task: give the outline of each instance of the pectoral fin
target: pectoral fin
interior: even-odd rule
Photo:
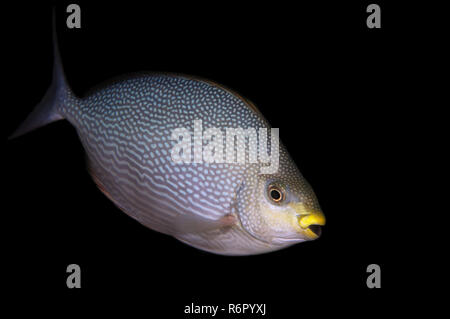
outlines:
[[[237,221],[236,217],[232,214],[227,214],[216,220],[204,218],[196,215],[192,215],[184,214],[177,217],[175,221],[175,226],[176,232],[180,234],[185,233],[199,233],[221,228],[233,226]]]

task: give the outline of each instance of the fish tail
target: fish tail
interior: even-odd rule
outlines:
[[[41,101],[21,124],[8,139],[12,139],[20,136],[40,127],[41,127],[58,120],[64,119],[64,117],[59,110],[61,108],[64,94],[71,91],[66,81],[59,52],[56,31],[56,27],[55,10],[53,10],[52,20],[53,54],[54,59],[53,68],[53,72],[51,85],[44,96]]]

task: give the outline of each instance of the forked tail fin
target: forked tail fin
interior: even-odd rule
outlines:
[[[50,123],[64,118],[58,111],[59,99],[66,90],[70,90],[67,84],[61,62],[58,46],[56,31],[56,25],[55,10],[53,10],[52,21],[53,53],[54,58],[52,83],[41,101],[9,138],[10,139],[17,137]]]

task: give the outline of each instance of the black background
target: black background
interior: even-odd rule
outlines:
[[[370,30],[365,26],[367,1],[337,1],[290,4],[278,2],[230,3],[134,3],[127,1],[116,3],[81,1],[82,28],[69,30],[65,25],[67,1],[56,4],[57,28],[62,59],[68,81],[75,93],[81,96],[94,85],[115,75],[142,70],[183,73],[200,76],[230,87],[255,103],[272,125],[280,128],[281,138],[305,177],[313,186],[328,221],[320,239],[268,254],[244,257],[223,257],[197,250],[146,228],[119,211],[95,186],[85,168],[84,152],[73,128],[65,121],[58,122],[6,143],[6,138],[40,100],[50,84],[52,63],[51,10],[53,3],[21,4],[5,8],[2,16],[4,61],[3,76],[9,80],[3,95],[9,104],[3,106],[3,131],[6,153],[4,180],[6,185],[3,230],[8,236],[4,243],[4,253],[11,300],[20,301],[15,310],[59,315],[122,312],[128,315],[142,310],[145,317],[208,318],[200,315],[183,315],[184,306],[192,303],[225,306],[229,303],[266,303],[269,318],[313,317],[330,310],[336,315],[382,315],[388,307],[399,304],[398,296],[407,293],[409,259],[398,225],[410,213],[398,204],[402,193],[402,169],[405,165],[400,156],[405,143],[405,107],[401,94],[408,64],[404,43],[411,31],[403,22],[405,7],[377,1],[382,9],[382,30]],[[82,272],[82,289],[66,288],[66,266],[73,263],[80,264]],[[382,289],[368,289],[366,285],[366,267],[374,262],[382,268]],[[243,318],[248,316],[231,315],[224,317]]]

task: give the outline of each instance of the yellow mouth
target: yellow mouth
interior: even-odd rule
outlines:
[[[326,219],[323,213],[319,211],[311,212],[306,209],[303,204],[297,203],[292,205],[296,212],[297,220],[298,224],[300,227],[300,231],[306,235],[310,239],[315,239],[320,237],[321,231],[321,226],[325,225]]]
[[[321,233],[321,226],[325,225],[326,221],[325,216],[320,212],[316,212],[308,215],[301,215],[297,216],[300,227],[301,227],[308,238],[313,239],[320,237]]]

